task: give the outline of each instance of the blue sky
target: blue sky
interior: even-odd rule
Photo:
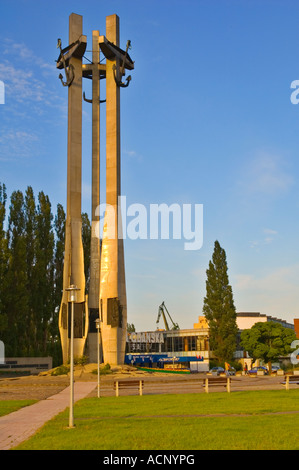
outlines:
[[[88,40],[87,50],[91,49],[91,33],[94,28],[105,35],[105,16],[115,13],[120,17],[121,48],[129,38],[132,44],[131,56],[135,63],[130,86],[121,92],[122,194],[126,196],[128,204],[204,204],[203,247],[196,251],[185,251],[183,240],[125,240],[128,319],[139,331],[155,329],[159,304],[164,300],[174,320],[183,328],[191,328],[202,311],[207,268],[216,239],[226,251],[231,283],[237,311],[254,311],[291,321],[299,316],[299,253],[298,249],[299,215],[298,181],[299,167],[299,105],[291,103],[291,83],[299,78],[299,3],[291,0],[209,0],[132,0],[88,1],[0,0],[1,30],[0,79],[5,83],[5,104],[0,105],[0,181],[6,184],[8,192],[32,186],[36,196],[42,190],[49,195],[54,215],[58,202],[66,207],[67,91],[60,83],[55,63],[58,56],[57,39],[61,37],[63,48],[68,44],[68,17],[73,12],[83,16],[83,31]],[[83,144],[82,209],[90,214],[91,146],[91,106],[83,103]],[[105,198],[105,104],[102,108],[101,175],[101,196]],[[90,95],[90,85],[84,82],[85,95]],[[105,85],[101,84],[101,98],[105,99]]]

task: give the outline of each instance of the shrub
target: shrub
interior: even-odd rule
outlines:
[[[71,368],[67,365],[61,365],[54,369],[51,373],[52,376],[67,375],[69,373],[70,369]]]
[[[77,365],[85,365],[87,363],[88,357],[83,355],[80,357],[75,357],[74,360],[74,364]]]
[[[105,375],[111,373],[111,367],[109,363],[106,364],[102,367],[100,367],[100,375]],[[95,370],[92,370],[92,374],[96,374],[98,373],[97,369],[93,369]]]

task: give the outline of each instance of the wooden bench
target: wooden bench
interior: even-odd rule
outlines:
[[[116,392],[116,396],[119,396],[119,393],[120,389],[136,389],[136,387],[139,391],[139,395],[142,395],[142,391],[144,386],[144,381],[142,380],[118,380],[114,382],[114,388]]]
[[[291,384],[295,384],[299,385],[299,376],[291,375],[287,375],[284,377],[284,381],[281,383],[285,385],[285,389],[288,390],[289,390],[289,385]]]
[[[225,386],[227,390],[227,392],[230,392],[231,390],[231,378],[229,377],[208,377],[204,379],[204,383],[203,385],[205,388],[205,392],[208,393],[209,393],[209,387],[212,386]]]

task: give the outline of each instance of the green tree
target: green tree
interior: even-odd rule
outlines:
[[[29,304],[27,272],[27,261],[25,231],[24,202],[24,198],[21,191],[14,191],[11,196],[10,212],[9,213],[7,237],[9,254],[8,260],[7,273],[4,281],[5,299],[5,308],[8,320],[8,327],[4,337],[6,356],[21,356],[27,354],[27,349],[26,338]]]
[[[54,267],[54,300],[56,312],[60,306],[62,296],[63,284],[63,269],[64,263],[65,241],[65,231],[66,215],[63,206],[60,204],[58,204],[56,213],[54,221],[55,235],[55,244]]]
[[[134,332],[136,331],[135,328],[134,324],[127,323],[127,332]]]
[[[61,364],[62,360],[62,354],[59,330],[58,322],[59,320],[59,310],[61,302],[63,286],[63,272],[64,262],[65,240],[65,229],[66,215],[62,205],[58,203],[54,220],[55,238],[54,270],[54,295],[53,316],[50,325],[50,336],[49,353],[53,358],[53,364]]]
[[[35,300],[37,289],[37,278],[35,274],[36,258],[36,207],[34,193],[32,187],[28,186],[25,194],[24,209],[24,223],[26,250],[27,278],[28,304],[28,313],[26,331],[27,355],[31,356],[35,354],[36,335],[35,312]]]
[[[36,221],[36,267],[35,265],[37,284],[37,291],[35,297],[36,301],[35,306],[35,322],[37,329],[37,354],[46,354],[47,350],[47,344],[49,337],[49,327],[53,317],[54,303],[54,235],[52,225],[53,216],[51,210],[51,205],[48,197],[41,191],[38,196],[38,201]]]
[[[6,312],[4,308],[5,289],[4,288],[5,282],[4,282],[7,272],[8,254],[6,232],[4,226],[5,225],[6,209],[6,205],[7,197],[6,188],[5,184],[0,184],[0,287],[1,285],[0,292],[0,339],[2,339],[3,332],[7,327],[8,324]]]
[[[207,276],[206,285],[206,296],[204,299],[203,312],[207,320],[209,326],[210,348],[219,362],[227,361],[231,361],[236,348],[236,341],[238,330],[236,320],[236,312],[233,299],[232,287],[229,285],[228,270],[225,251],[220,245],[218,241],[215,241],[212,259],[209,263],[209,267],[206,272]]]
[[[82,213],[82,241],[84,253],[84,269],[86,284],[86,292],[88,292],[89,281],[90,277],[90,255],[91,247],[90,249],[91,243],[91,226],[89,218],[87,213]]]
[[[259,322],[253,325],[251,329],[242,330],[240,344],[249,354],[254,360],[261,359],[267,364],[270,371],[272,362],[276,360],[281,356],[285,356],[292,352],[291,344],[296,338],[295,332],[293,330],[284,327],[279,323],[272,321],[267,322]]]

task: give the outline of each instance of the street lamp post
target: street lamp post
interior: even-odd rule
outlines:
[[[97,332],[97,366],[98,384],[97,388],[98,392],[98,398],[100,398],[100,320],[99,318],[95,320]]]
[[[72,428],[74,427],[74,417],[73,413],[74,401],[74,304],[76,301],[77,295],[77,291],[81,290],[75,286],[75,285],[71,285],[70,287],[65,290],[69,292],[69,301],[71,304],[71,327],[70,350],[70,402],[69,423],[69,427]]]

